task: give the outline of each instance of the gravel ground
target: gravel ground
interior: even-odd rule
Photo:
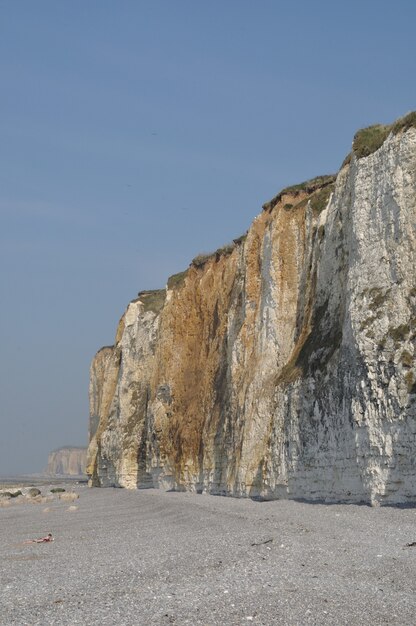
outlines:
[[[263,502],[152,490],[90,489],[79,484],[73,488],[81,495],[74,504],[55,500],[46,504],[14,503],[0,509],[1,538],[0,557],[0,625],[100,625],[139,626],[176,624],[237,625],[379,624],[415,625],[416,621],[416,548],[405,545],[416,540],[416,509],[372,508],[364,506],[308,504],[290,501]],[[24,544],[25,540],[43,535],[51,530],[56,540],[49,544]]]

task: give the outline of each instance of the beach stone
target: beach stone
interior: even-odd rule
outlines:
[[[18,496],[22,496],[22,492],[19,488],[18,490],[12,490],[8,492],[12,498],[17,498]]]
[[[167,624],[198,626],[240,626],[250,623],[260,626],[350,626],[412,626],[415,622],[416,547],[415,510],[411,508],[313,504],[286,500],[261,502],[248,499],[226,498],[158,490],[90,489],[79,487],[82,508],[68,515],[67,507],[57,507],[47,516],[40,507],[11,505],[0,510],[1,539],[0,546],[0,626],[113,626],[163,626]],[[56,541],[42,544],[24,543],[29,539],[46,536],[51,531]]]

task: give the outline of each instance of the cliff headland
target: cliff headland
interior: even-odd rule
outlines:
[[[268,499],[287,498],[333,501],[403,504],[416,502],[416,374],[414,357],[416,334],[416,113],[411,113],[390,126],[374,126],[356,133],[352,150],[336,176],[324,176],[284,189],[265,205],[246,234],[212,254],[197,256],[185,271],[170,277],[164,290],[138,293],[119,322],[114,345],[100,350],[92,362],[90,385],[90,440],[87,471],[93,485],[159,488]]]
[[[65,446],[51,452],[48,457],[48,465],[45,473],[52,476],[80,476],[85,474],[87,448],[76,446]]]

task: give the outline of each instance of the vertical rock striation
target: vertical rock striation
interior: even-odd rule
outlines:
[[[185,273],[170,278],[165,291],[143,292],[130,304],[119,325],[115,345],[98,352],[92,364],[90,390],[91,406],[88,472],[94,485],[149,486],[239,496],[398,503],[415,502],[416,373],[415,369],[416,239],[416,144],[415,113],[388,127],[377,127],[376,145],[367,141],[366,131],[356,136],[352,153],[336,177],[321,177],[283,191],[265,206],[245,236],[210,256],[196,258]]]

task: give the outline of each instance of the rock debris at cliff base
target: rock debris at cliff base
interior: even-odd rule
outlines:
[[[87,470],[94,485],[184,490],[264,499],[299,498],[314,500],[403,504],[415,503],[416,370],[414,357],[416,333],[416,114],[412,113],[390,126],[372,127],[356,134],[352,152],[337,175],[321,177],[283,190],[258,214],[247,234],[211,255],[196,258],[186,271],[169,278],[166,290],[143,292],[129,305],[118,326],[115,344],[99,351],[92,363],[90,385],[90,441]]]

